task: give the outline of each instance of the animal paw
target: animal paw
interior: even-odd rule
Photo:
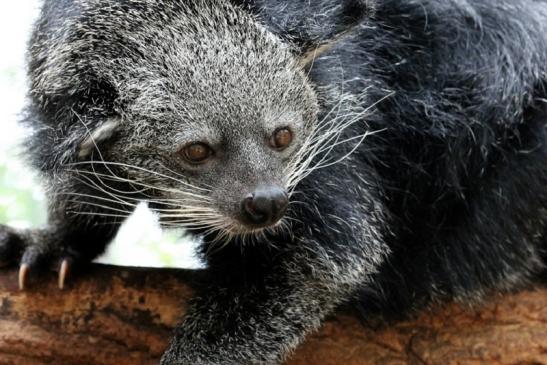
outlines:
[[[36,274],[43,273],[45,269],[51,268],[58,272],[58,285],[60,289],[64,288],[66,279],[78,258],[76,254],[64,251],[60,249],[44,236],[39,234],[33,235],[32,233],[24,234],[20,233],[13,229],[4,225],[0,225],[0,267],[4,267],[19,262],[19,267],[18,282],[20,290],[24,290],[32,274]]]
[[[30,246],[25,249],[21,258],[18,279],[20,289],[24,290],[28,281],[29,274],[33,272],[41,272],[48,267],[53,268],[58,274],[57,280],[59,289],[64,289],[66,280],[70,270],[74,267],[75,258],[67,254],[60,255],[55,253],[41,250],[40,248],[36,249],[36,246]]]

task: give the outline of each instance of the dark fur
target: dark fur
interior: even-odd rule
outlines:
[[[292,224],[290,233],[266,233],[256,244],[244,246],[237,236],[222,250],[211,249],[206,235],[203,250],[208,262],[209,283],[202,288],[164,358],[162,364],[277,364],[338,305],[353,302],[367,315],[373,312],[398,315],[439,300],[474,301],[493,291],[514,290],[528,283],[545,268],[547,225],[547,2],[528,0],[383,0],[373,4],[360,1],[257,0],[235,2],[257,16],[270,30],[299,52],[313,52],[314,47],[338,39],[309,66],[309,76],[319,98],[320,114],[326,115],[345,96],[367,95],[342,104],[343,111],[375,105],[365,118],[344,130],[345,138],[376,130],[350,156],[329,167],[315,171],[297,186],[299,204],[291,205],[288,215],[299,220]],[[74,159],[85,131],[71,112],[84,115],[89,126],[116,114],[116,89],[96,78],[88,88],[49,95],[32,93],[32,108],[27,121],[36,131],[30,151],[36,166],[44,172],[54,193],[67,189],[86,189],[76,181],[63,181],[63,164]],[[37,252],[87,261],[102,251],[118,225],[101,225],[101,219],[67,215],[68,205],[58,194],[52,198],[52,228],[20,235],[4,228],[4,256],[15,256],[29,245],[22,262],[43,259]],[[72,9],[70,1],[47,2],[33,45],[57,26],[54,19],[65,16],[65,9]],[[37,50],[31,50],[30,73],[35,79],[40,60]],[[355,144],[344,143],[332,151],[335,160],[345,155]],[[76,69],[86,84],[95,76]]]

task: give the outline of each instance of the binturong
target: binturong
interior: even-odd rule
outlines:
[[[147,202],[165,228],[183,228],[201,240],[200,253],[207,264],[204,280],[160,364],[167,365],[278,365],[340,305],[350,305],[364,316],[399,317],[440,301],[475,302],[491,294],[527,286],[545,272],[547,241],[547,2],[534,0],[340,0],[180,0],[45,0],[28,51],[29,103],[23,122],[33,132],[26,146],[29,159],[42,176],[49,200],[49,222],[43,229],[20,230],[0,225],[0,263],[20,265],[19,285],[22,289],[51,266],[59,270],[59,287],[64,287],[68,272],[77,270],[102,253],[124,220],[139,203]]]

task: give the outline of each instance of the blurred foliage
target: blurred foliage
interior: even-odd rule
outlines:
[[[0,222],[23,227],[36,226],[45,223],[46,211],[43,194],[41,190],[36,184],[32,176],[22,164],[12,154],[6,154],[0,161]]]

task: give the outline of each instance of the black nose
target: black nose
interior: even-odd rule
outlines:
[[[248,195],[242,202],[242,209],[244,220],[253,224],[272,224],[278,221],[282,217],[286,210],[289,202],[288,195],[283,189],[275,186],[268,186],[264,187],[260,187],[253,193]]]

